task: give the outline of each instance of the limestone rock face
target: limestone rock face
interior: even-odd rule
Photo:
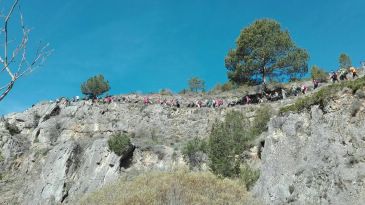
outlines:
[[[85,101],[73,102],[69,105],[62,103],[40,103],[21,113],[10,114],[0,120],[0,204],[71,204],[77,201],[80,197],[120,178],[128,179],[141,173],[155,170],[170,171],[186,165],[180,150],[185,143],[194,138],[207,138],[215,120],[223,120],[226,113],[230,110],[239,110],[252,120],[259,105],[255,105],[218,108],[175,108],[158,105],[144,106],[139,96],[129,96],[128,102],[113,102],[109,104],[93,104]],[[293,113],[272,117],[268,126],[268,132],[262,133],[258,141],[258,145],[242,154],[246,158],[254,158],[252,165],[261,169],[260,177],[252,191],[266,204],[364,204],[365,198],[365,115],[363,98],[344,90],[325,107],[314,106],[309,110],[297,114]],[[122,156],[118,156],[109,150],[107,141],[114,133],[129,133],[134,148]],[[293,102],[292,98],[270,103],[274,110]],[[179,100],[185,106],[189,100],[194,101],[194,97]],[[172,96],[177,99],[182,96]]]
[[[114,181],[120,177],[130,177],[146,171],[157,170],[170,171],[186,165],[180,152],[180,147],[189,140],[195,137],[206,138],[215,119],[223,119],[226,108],[175,108],[158,105],[151,105],[145,106],[141,103],[134,103],[133,99],[131,103],[115,102],[108,104],[92,104],[86,101],[74,102],[68,105],[62,103],[40,103],[21,113],[10,114],[0,121],[0,195],[0,204],[47,204],[70,203],[77,200],[85,194],[94,191],[104,185]],[[131,141],[134,147],[126,156],[118,156],[109,150],[107,142],[111,135],[119,132],[132,134]],[[232,109],[244,110],[249,115],[253,108],[237,107]]]
[[[262,155],[261,175],[254,189],[255,194],[267,204],[364,204],[365,199],[365,115],[362,104],[359,111],[353,116],[353,104],[356,99],[351,95],[344,95],[335,100],[322,110],[317,106],[313,106],[310,111],[299,114],[289,114],[271,119]]]

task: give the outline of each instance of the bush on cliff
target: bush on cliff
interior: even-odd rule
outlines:
[[[124,134],[119,133],[114,135],[113,135],[109,138],[108,143],[108,145],[109,149],[119,156],[121,156],[127,152],[131,146],[131,142],[129,137],[127,134],[123,133]]]
[[[207,143],[206,141],[198,138],[194,138],[193,140],[188,141],[186,145],[183,147],[182,152],[183,155],[186,161],[188,161],[190,168],[197,167],[199,168],[201,164],[205,160],[203,159],[208,150]]]
[[[209,166],[214,174],[223,177],[238,177],[240,174],[240,168],[242,163],[241,154],[251,146],[251,142],[258,136],[267,129],[267,124],[271,116],[271,111],[270,107],[264,107],[256,110],[256,115],[252,123],[241,112],[235,111],[228,112],[224,122],[216,122],[213,126],[208,141],[208,154],[210,162]]]

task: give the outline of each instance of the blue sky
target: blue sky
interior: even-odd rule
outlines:
[[[89,77],[98,74],[103,74],[111,86],[111,94],[127,93],[132,91],[145,92],[157,92],[162,88],[169,88],[176,92],[181,90],[187,86],[187,80],[193,76],[197,76],[205,80],[208,88],[212,88],[217,83],[223,83],[227,81],[224,59],[227,51],[235,46],[235,41],[241,30],[257,19],[264,18],[273,18],[280,22],[283,28],[288,29],[293,39],[299,47],[307,49],[310,55],[309,65],[318,65],[329,70],[337,68],[339,53],[344,52],[350,56],[354,65],[358,66],[360,61],[365,59],[364,47],[365,27],[365,1],[359,0],[342,1],[338,0],[300,0],[259,0],[255,1],[233,0],[186,0],[182,1],[172,0],[103,0],[79,0],[57,1],[32,0],[21,2],[26,24],[33,29],[29,40],[35,43],[41,41],[49,42],[54,51],[43,66],[28,76],[18,81],[12,91],[0,104],[0,114],[23,110],[35,103],[44,100],[54,99],[60,96],[71,96],[80,95],[80,84]]]

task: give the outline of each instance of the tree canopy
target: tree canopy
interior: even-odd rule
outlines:
[[[98,75],[88,79],[88,80],[81,85],[81,91],[83,94],[88,96],[93,99],[102,94],[110,90],[109,82],[104,79],[103,75]]]
[[[341,55],[340,53],[339,59],[340,69],[347,69],[351,67],[352,65],[350,57],[347,54],[343,53]]]
[[[189,86],[189,90],[193,92],[204,91],[205,89],[205,81],[201,79],[200,79],[197,77],[192,77],[188,82]]]
[[[311,68],[311,77],[313,80],[317,80],[321,82],[327,82],[328,79],[328,75],[325,70],[315,65]]]
[[[236,48],[230,50],[225,59],[225,65],[228,71],[228,76],[229,80],[238,84],[250,83],[265,82],[267,77],[277,80],[301,78],[304,74],[308,72],[308,67],[307,63],[309,56],[306,50],[297,47],[291,38],[288,31],[282,30],[280,24],[274,20],[268,19],[262,19],[256,21],[248,27],[242,30],[236,42]]]

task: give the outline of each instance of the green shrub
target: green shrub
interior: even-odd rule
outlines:
[[[6,119],[5,122],[5,128],[9,131],[10,135],[20,134],[19,133],[21,132],[19,128],[14,124],[9,123]]]
[[[224,83],[221,88],[221,89],[223,92],[232,90],[238,87],[234,84],[234,83],[229,81],[229,82]]]
[[[252,123],[241,113],[237,111],[231,111],[227,113],[224,122],[214,122],[208,142],[208,154],[210,162],[209,167],[213,173],[221,177],[240,177],[245,183],[248,188],[257,180],[259,173],[250,169],[241,158],[240,155],[251,146],[251,142],[264,131],[267,129],[267,124],[271,116],[272,112],[270,107],[266,106],[257,110],[255,118]],[[243,162],[243,168],[240,167]]]
[[[88,79],[88,80],[81,85],[81,92],[85,95],[89,96],[89,97],[94,99],[95,98],[110,90],[109,82],[105,80],[104,79],[103,75],[98,75]]]
[[[131,142],[129,136],[125,134],[118,133],[118,134],[113,135],[109,138],[108,143],[108,145],[109,149],[119,156],[121,156],[125,154],[130,148],[131,146]]]
[[[322,69],[317,66],[313,66],[311,70],[311,78],[314,79],[315,79],[321,82],[327,82],[328,80],[328,74]]]
[[[209,137],[208,146],[209,150],[208,154],[210,161],[209,165],[213,173],[219,176],[226,177],[231,177],[238,176],[239,172],[239,156],[247,146],[247,144],[252,138],[249,132],[249,123],[248,119],[244,117],[242,113],[236,111],[232,111],[227,113],[226,117],[224,122],[216,122],[213,126]]]
[[[208,150],[207,143],[206,141],[198,138],[194,138],[193,140],[188,141],[188,143],[183,147],[182,152],[183,155],[186,160],[188,161],[191,168],[194,167],[199,166],[202,162],[202,155],[207,153]]]
[[[222,85],[219,83],[217,83],[210,92],[221,92],[222,90]]]
[[[258,170],[254,170],[248,165],[244,163],[241,167],[240,170],[240,181],[245,184],[246,188],[249,190],[255,183],[258,179],[260,175],[260,172]]]
[[[205,90],[205,81],[197,77],[191,77],[193,78],[189,79],[188,83],[189,87],[189,90],[192,92],[196,92],[200,91],[204,92]]]
[[[362,106],[362,102],[358,100],[355,100],[351,105],[351,110],[350,110],[352,118],[353,117],[355,117],[358,112],[359,112]]]
[[[225,132],[225,127],[223,123],[216,122],[210,134],[208,143],[209,149],[208,155],[210,161],[209,166],[212,172],[217,175],[221,177],[233,177],[239,175],[239,169],[236,169],[239,167],[239,163],[236,157],[236,150],[232,148],[236,145],[231,135],[227,135]]]
[[[182,88],[182,90],[177,93],[179,94],[185,94],[189,93],[189,90],[184,88],[183,90]]]
[[[261,134],[262,132],[267,131],[267,125],[271,117],[272,113],[272,111],[271,107],[267,106],[264,106],[262,107],[256,111],[254,120],[252,125],[251,128],[252,137],[255,137]]]
[[[282,114],[288,112],[300,112],[304,110],[309,110],[311,106],[315,105],[319,105],[322,109],[327,105],[330,100],[334,97],[336,93],[344,88],[349,88],[352,90],[353,94],[358,90],[364,87],[365,85],[365,77],[362,77],[357,79],[353,81],[347,81],[330,85],[322,88],[321,90],[317,92],[312,95],[301,98],[298,99],[294,104],[280,108],[280,113]]]
[[[0,151],[0,162],[3,162],[5,158],[4,157],[1,150]]]
[[[170,89],[164,88],[165,89],[161,89],[159,93],[161,94],[159,95],[171,95],[169,96],[173,95],[173,93]]]

